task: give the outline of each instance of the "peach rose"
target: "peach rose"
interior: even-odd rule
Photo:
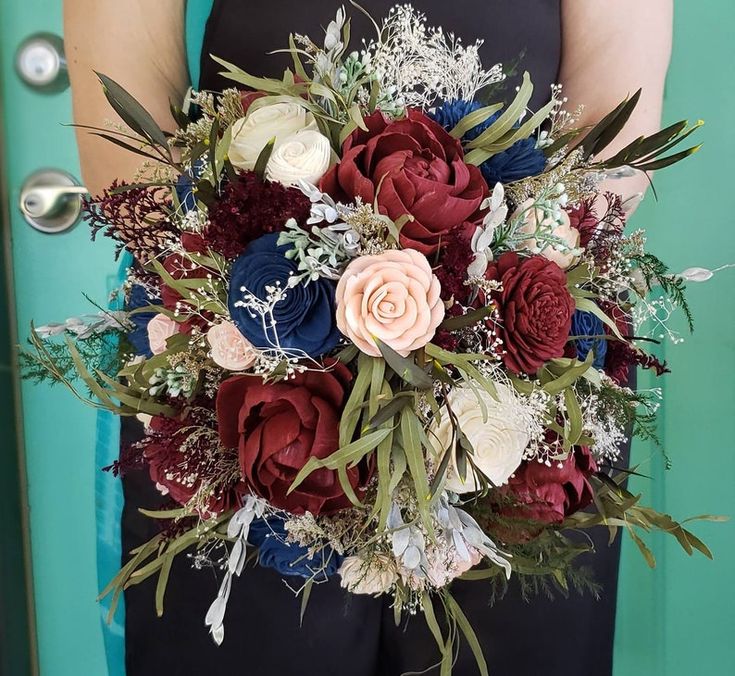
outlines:
[[[151,352],[155,355],[165,352],[167,348],[167,339],[179,332],[179,327],[178,323],[164,314],[160,313],[152,318],[147,326],[147,331]]]
[[[207,334],[207,339],[210,345],[212,359],[219,367],[232,371],[242,371],[252,366],[256,358],[256,352],[251,343],[244,337],[233,323],[226,321],[211,327]]]
[[[440,297],[440,284],[424,255],[412,249],[400,250],[388,250],[380,254],[364,256],[353,260],[347,267],[337,286],[336,295],[337,310],[336,315],[338,328],[364,353],[377,357],[381,354],[374,339],[379,340],[403,356],[429,342],[443,318],[445,310]]]
[[[559,220],[555,220],[546,210],[532,207],[534,200],[529,198],[519,208],[511,218],[515,219],[521,216],[525,220],[517,232],[528,235],[535,235],[539,229],[560,239],[566,248],[562,251],[550,244],[539,250],[536,238],[523,239],[522,246],[533,253],[537,253],[554,262],[562,269],[568,269],[577,259],[577,255],[569,250],[578,249],[580,242],[580,231],[571,226],[570,219],[566,211],[560,209]]]

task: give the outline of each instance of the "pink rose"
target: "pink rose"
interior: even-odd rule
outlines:
[[[375,338],[404,356],[430,342],[446,311],[440,296],[440,283],[423,254],[411,249],[386,251],[380,254],[359,257],[348,265],[337,286],[336,295],[336,316],[338,328],[364,353],[376,357],[381,356]]]
[[[233,323],[225,321],[210,328],[207,334],[207,339],[211,347],[211,355],[214,362],[222,368],[231,371],[242,371],[247,369],[255,362],[256,352],[251,343],[244,337]]]
[[[167,348],[167,339],[179,332],[179,324],[165,314],[159,313],[152,318],[147,326],[147,330],[151,352],[155,355],[165,352]]]

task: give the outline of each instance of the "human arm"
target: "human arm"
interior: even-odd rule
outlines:
[[[64,27],[66,52],[71,82],[75,124],[103,127],[105,120],[121,121],[107,103],[95,71],[105,74],[122,85],[150,112],[162,128],[171,130],[173,124],[169,110],[169,101],[180,102],[189,84],[186,62],[184,32],[185,0],[157,0],[153,2],[142,0],[64,0]],[[140,164],[140,157],[91,134],[86,129],[76,129],[83,181],[92,194],[97,194],[115,179],[131,180]]]
[[[610,156],[638,137],[651,134],[660,128],[665,79],[671,54],[673,11],[673,0],[562,0],[562,56],[560,76],[564,94],[569,100],[568,109],[573,110],[580,104],[585,105],[579,124],[591,125],[596,123],[624,99],[641,88],[642,92],[640,101],[623,131],[605,151],[605,156]],[[650,183],[644,174],[638,175],[603,186],[628,197],[644,192]]]

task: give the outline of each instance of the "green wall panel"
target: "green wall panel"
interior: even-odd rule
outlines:
[[[666,92],[664,122],[702,117],[707,124],[697,133],[704,146],[698,155],[654,177],[660,203],[649,194],[633,223],[648,230],[651,249],[659,253],[675,272],[691,266],[715,267],[735,261],[735,219],[729,200],[733,193],[732,167],[735,149],[732,114],[735,109],[735,47],[730,34],[735,23],[735,3],[730,0],[676,3],[674,52]],[[695,333],[678,346],[667,345],[663,353],[674,372],[656,381],[643,378],[642,387],[662,386],[664,397],[659,433],[673,466],[666,472],[660,452],[646,445],[636,445],[634,459],[651,479],[633,481],[634,492],[644,491],[652,497],[656,507],[680,518],[703,513],[735,515],[735,279],[735,270],[726,270],[704,285],[690,285],[689,297],[695,317]],[[694,525],[693,530],[713,548],[714,563],[697,555],[690,560],[673,539],[654,537],[653,548],[659,563],[657,571],[649,571],[633,543],[625,540],[620,592],[616,648],[616,676],[688,676],[695,673],[717,676],[735,673],[735,606],[731,586],[735,563],[735,523]]]

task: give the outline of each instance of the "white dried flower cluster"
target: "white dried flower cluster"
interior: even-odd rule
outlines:
[[[128,318],[128,313],[121,311],[105,311],[94,314],[68,318],[63,323],[51,323],[35,328],[35,333],[41,340],[67,333],[72,335],[81,340],[87,339],[94,335],[101,334],[111,330],[128,332],[132,330],[133,325]]]
[[[381,83],[383,90],[390,88],[396,98],[406,106],[428,108],[437,100],[472,100],[480,90],[488,85],[500,82],[504,77],[501,64],[497,64],[488,70],[484,69],[479,57],[482,40],[466,46],[452,33],[445,34],[441,28],[427,27],[425,15],[415,9],[409,3],[393,7],[382,25],[379,40],[368,44],[367,51],[371,57],[371,67]]]
[[[374,254],[389,248],[386,242],[387,234],[394,225],[387,217],[376,213],[371,206],[358,200],[355,204],[341,204],[306,181],[299,181],[298,187],[311,201],[311,210],[307,225],[311,227],[307,230],[300,227],[293,218],[286,222],[286,230],[279,235],[278,245],[292,245],[285,257],[297,261],[300,274],[294,277],[294,283],[308,283],[322,277],[337,281],[350,260],[364,254]],[[322,228],[317,224],[325,224]]]

